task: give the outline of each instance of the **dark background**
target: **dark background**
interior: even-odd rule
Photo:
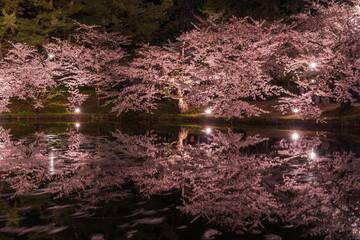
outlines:
[[[173,40],[183,32],[192,28],[191,24],[198,21],[196,17],[206,18],[210,17],[215,21],[223,21],[232,16],[244,16],[249,15],[255,18],[270,19],[283,18],[302,11],[305,5],[304,0],[176,0],[0,0],[0,23],[2,50],[6,49],[8,40],[27,43],[33,45],[41,45],[49,41],[52,37],[69,38],[75,27],[71,19],[75,19],[82,23],[99,25],[105,30],[122,34],[130,37],[133,43],[149,42],[153,44],[162,44],[168,39]]]

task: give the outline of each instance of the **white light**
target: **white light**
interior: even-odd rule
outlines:
[[[294,140],[298,140],[299,139],[299,135],[297,133],[293,133],[292,136],[293,141]]]
[[[81,109],[80,111],[80,108],[76,108],[75,111],[75,113],[80,113]]]
[[[206,127],[205,132],[209,134],[210,132],[211,134],[212,129],[211,128],[207,128]]]
[[[310,64],[310,67],[314,69],[315,68],[317,67],[317,63],[313,62]]]
[[[300,110],[297,108],[296,108],[292,110],[294,113],[298,113]]]
[[[78,129],[80,127],[80,123],[76,123],[75,125]]]
[[[315,159],[316,157],[316,155],[314,151],[312,150],[311,154],[310,152],[310,157],[311,159]]]
[[[48,56],[51,61],[55,56],[53,55],[55,54],[49,54]]]
[[[206,109],[205,112],[205,114],[211,114],[212,112],[212,110],[210,109]]]
[[[54,158],[53,153],[51,153],[50,158],[50,173],[53,174],[54,172]]]
[[[313,79],[310,81],[313,83],[315,83],[315,80]]]

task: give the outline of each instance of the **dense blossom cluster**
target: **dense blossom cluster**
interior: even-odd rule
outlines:
[[[265,22],[256,21],[250,18],[243,19],[233,19],[230,23],[213,25],[205,29],[196,29],[181,36],[178,43],[171,43],[166,48],[144,45],[139,52],[140,57],[132,63],[131,68],[135,77],[143,79],[143,83],[157,85],[157,93],[178,100],[180,112],[186,112],[188,105],[199,107],[208,106],[214,109],[213,113],[229,117],[234,116],[241,117],[245,115],[249,116],[258,115],[264,111],[249,103],[249,101],[262,100],[269,96],[278,95],[284,91],[281,87],[271,84],[271,78],[262,67],[275,52],[278,44],[276,39],[286,26],[279,23],[269,24]]]
[[[206,27],[196,29],[180,36],[178,42],[170,43],[163,48],[154,46],[145,45],[138,51],[139,57],[134,60],[130,67],[130,78],[141,79],[141,92],[148,86],[149,91],[144,94],[134,93],[147,98],[141,98],[142,104],[148,99],[147,107],[154,108],[157,102],[152,100],[155,95],[177,99],[180,112],[186,112],[189,105],[197,107],[209,107],[216,115],[230,117],[257,116],[265,111],[256,106],[256,101],[268,99],[278,99],[279,105],[275,107],[284,113],[292,112],[296,108],[296,114],[302,118],[311,117],[319,118],[322,113],[321,106],[326,106],[331,101],[344,103],[357,101],[359,97],[359,41],[359,9],[352,4],[338,3],[330,1],[327,6],[316,4],[310,5],[308,13],[294,16],[292,25],[276,22],[256,21],[250,18],[234,19],[227,23],[216,24],[209,21]],[[273,79],[273,74],[291,76],[292,87],[278,86]],[[116,105],[121,106],[124,102],[128,107],[129,98],[133,102],[137,97],[132,94],[121,98]]]
[[[65,86],[69,95],[69,109],[73,110],[76,106],[80,106],[86,99],[87,95],[81,93],[78,88],[82,86],[93,85],[100,91],[99,87],[120,79],[121,66],[117,63],[126,56],[125,51],[120,47],[129,43],[125,37],[114,34],[104,33],[96,29],[96,26],[89,26],[77,23],[79,27],[73,37],[77,39],[77,44],[73,44],[68,41],[58,39],[54,39],[55,42],[46,44],[43,51],[32,48],[28,45],[19,43],[13,44],[13,48],[0,63],[1,67],[0,77],[2,86],[0,90],[1,102],[0,110],[4,111],[8,111],[7,105],[10,103],[10,97],[17,97],[26,100],[30,100],[36,111],[43,107],[42,102],[55,87],[61,86]]]
[[[314,13],[309,10],[309,13],[295,16],[296,23],[294,27],[294,31],[287,35],[284,41],[291,49],[290,54],[283,54],[277,58],[279,64],[284,66],[285,73],[292,72],[295,76],[295,82],[298,86],[299,92],[293,96],[281,99],[289,109],[296,103],[301,110],[301,114],[319,116],[321,112],[318,106],[315,106],[316,99],[320,99],[325,105],[329,98],[343,104],[353,102],[359,100],[360,86],[360,63],[359,59],[360,55],[360,14],[359,7],[352,4],[340,4],[330,0],[327,6],[316,4],[311,5],[310,8]]]
[[[174,42],[162,47],[143,44],[131,60],[124,48],[129,42],[126,37],[98,30],[96,26],[89,26],[77,23],[79,27],[73,37],[77,44],[57,39],[44,46],[45,54],[26,45],[17,43],[1,62],[1,111],[6,111],[11,97],[30,99],[36,110],[43,106],[42,101],[52,88],[61,85],[68,89],[70,109],[82,104],[87,96],[78,91],[80,86],[89,85],[95,87],[98,99],[106,99],[113,104],[113,112],[119,114],[130,110],[153,111],[161,99],[168,98],[175,99],[178,103],[179,111],[184,114],[190,105],[196,108],[209,107],[215,115],[229,117],[257,116],[266,111],[257,106],[257,102],[268,99],[277,100],[280,104],[276,107],[285,113],[296,108],[296,114],[303,117],[319,117],[322,113],[320,103],[325,105],[332,101],[340,102],[344,106],[359,99],[360,12],[355,3],[339,3],[330,0],[326,6],[315,3],[309,6],[309,12],[294,16],[290,25],[278,21],[272,22],[255,20],[249,17],[243,18],[234,18],[225,23],[215,23],[211,21],[202,21],[203,27],[194,26],[194,30],[184,33]],[[292,76],[290,86],[280,86],[274,79],[274,75]]]

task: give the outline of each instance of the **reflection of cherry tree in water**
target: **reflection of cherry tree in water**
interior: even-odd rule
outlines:
[[[359,225],[360,221],[359,204],[360,188],[359,183],[360,177],[360,171],[359,158],[355,158],[353,153],[346,153],[342,154],[335,154],[334,159],[326,158],[321,158],[310,161],[303,173],[315,176],[311,179],[304,181],[300,176],[285,176],[283,186],[279,186],[279,191],[285,194],[287,202],[283,204],[288,211],[287,217],[290,221],[305,225],[310,225],[314,226],[309,233],[325,235],[330,239],[345,239],[359,239]]]
[[[35,133],[31,142],[29,142],[27,138],[16,140],[11,140],[10,130],[6,130],[1,127],[0,130],[0,145],[2,149],[1,154],[1,166],[0,170],[1,174],[1,178],[5,179],[18,194],[25,193],[32,189],[37,189],[40,184],[49,180],[49,176],[43,166],[48,163],[48,159],[46,157],[46,150],[39,140],[40,134]]]
[[[147,172],[133,178],[143,192],[149,195],[156,194],[176,189],[181,191],[184,205],[177,208],[188,214],[195,216],[195,220],[201,217],[211,222],[215,222],[233,229],[242,229],[248,231],[255,229],[262,229],[264,225],[273,222],[289,223],[295,226],[309,227],[316,226],[311,229],[310,234],[323,235],[330,239],[346,238],[351,239],[360,237],[357,232],[359,219],[358,207],[360,165],[352,153],[338,153],[333,156],[321,157],[316,156],[315,149],[321,145],[323,133],[318,133],[313,137],[303,137],[298,133],[290,135],[291,141],[283,139],[275,146],[280,157],[268,157],[262,154],[245,154],[240,150],[266,140],[258,136],[244,138],[243,134],[214,132],[210,137],[210,143],[189,144],[186,140],[188,133],[186,129],[181,129],[179,133],[179,141],[174,148],[167,149],[166,157],[162,156],[143,163]],[[304,164],[299,163],[294,170],[289,173],[285,172],[279,181],[275,175],[282,175],[282,166],[292,164],[292,161],[301,159],[309,162]]]
[[[161,156],[143,163],[142,167],[147,170],[141,174],[132,178],[139,185],[141,190],[149,195],[172,190],[181,190],[184,205],[179,208],[184,212],[216,222],[235,228],[239,226],[253,228],[261,226],[261,219],[272,220],[271,215],[277,212],[275,197],[267,190],[267,186],[262,183],[261,179],[266,169],[280,163],[280,158],[269,158],[264,155],[249,155],[242,153],[240,149],[268,140],[257,136],[244,138],[244,134],[230,131],[226,133],[215,131],[207,136],[208,140],[197,144],[190,144],[184,139],[188,133],[185,129],[181,129],[179,135],[179,141],[174,148],[170,146]]]
[[[105,137],[93,137],[70,131],[68,140],[63,142],[62,147],[59,151],[59,161],[56,167],[60,169],[55,172],[55,176],[49,186],[52,193],[56,193],[60,195],[71,196],[84,201],[97,202],[118,197],[120,198],[126,196],[126,192],[121,187],[124,182],[124,169],[122,166],[127,164],[125,159],[117,158],[112,152],[110,147],[105,144],[107,141]]]
[[[86,135],[70,129],[68,133],[61,137],[39,133],[35,133],[30,137],[18,140],[11,140],[10,130],[0,129],[0,148],[6,149],[0,153],[1,163],[0,167],[1,177],[9,184],[16,194],[22,194],[40,189],[57,197],[68,196],[84,201],[89,201],[95,203],[105,200],[111,200],[125,197],[129,193],[121,187],[129,176],[129,172],[137,162],[145,157],[149,158],[154,157],[158,149],[157,137],[150,133],[145,136],[130,136],[119,131],[114,132],[111,137]]]
[[[323,235],[328,239],[340,239],[346,237],[346,239],[358,239],[360,235],[359,229],[360,219],[359,205],[360,199],[360,160],[355,154],[350,152],[336,153],[334,155],[318,156],[314,153],[314,149],[322,144],[318,136],[309,139],[303,138],[299,138],[295,143],[294,138],[292,143],[282,140],[280,146],[289,150],[281,150],[281,154],[295,157],[300,157],[305,158],[306,162],[292,171],[283,175],[283,184],[277,186],[277,190],[280,196],[284,196],[284,201],[281,202],[280,206],[287,210],[285,219],[298,225],[312,226],[311,230],[308,234]]]
[[[106,144],[100,144],[106,142],[105,137],[93,137],[81,134],[71,130],[66,137],[68,139],[56,139],[52,140],[51,136],[41,133],[36,133],[32,136],[26,139],[12,141],[8,141],[10,138],[8,131],[1,129],[2,136],[1,141],[2,144],[7,144],[8,154],[2,159],[0,172],[3,172],[2,176],[11,186],[16,192],[16,194],[20,194],[39,189],[61,196],[66,195],[85,200],[101,201],[95,197],[101,197],[104,199],[112,197],[107,195],[100,191],[104,188],[113,190],[107,192],[113,197],[125,195],[123,191],[118,191],[123,183],[121,164],[124,164],[124,159],[118,158],[114,161],[115,157]],[[59,147],[51,147],[57,141],[62,141]]]
[[[153,133],[131,136],[118,130],[108,137],[93,137],[73,131],[62,137],[37,133],[26,139],[12,140],[9,131],[0,128],[0,148],[7,150],[2,152],[0,170],[2,178],[19,194],[38,189],[43,189],[58,196],[66,196],[94,204],[104,201],[114,200],[127,196],[129,190],[123,185],[130,182],[144,195],[149,196],[171,191],[180,193],[184,204],[177,207],[183,212],[194,216],[194,220],[201,218],[235,230],[247,230],[264,229],[268,223],[287,223],[299,226],[315,226],[310,233],[326,235],[330,238],[346,237],[350,239],[359,237],[357,230],[359,226],[359,184],[360,168],[359,161],[353,153],[338,153],[333,156],[318,156],[310,154],[321,144],[321,133],[311,138],[299,135],[288,140],[281,139],[275,146],[274,152],[267,155],[254,153],[248,149],[269,139],[258,136],[246,136],[242,133],[213,131],[205,131],[199,141],[193,141],[188,129],[181,128],[178,135],[178,141],[163,144],[159,137]],[[294,160],[299,162],[296,167],[291,166]],[[56,147],[52,146],[55,141],[61,142]]]
[[[359,159],[352,153],[347,152],[331,154],[324,154],[324,156],[318,156],[317,149],[326,148],[328,143],[319,139],[326,136],[321,132],[317,132],[315,136],[311,137],[305,136],[297,132],[293,132],[288,139],[281,139],[274,147],[278,155],[283,158],[287,158],[290,169],[282,171],[282,182],[275,185],[278,207],[283,209],[282,216],[284,221],[299,226],[305,226],[310,227],[308,234],[323,235],[328,239],[359,239],[359,219],[360,215],[358,209],[360,188],[358,184],[360,170]]]

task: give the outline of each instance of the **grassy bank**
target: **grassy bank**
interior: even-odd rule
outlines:
[[[97,99],[94,89],[90,87],[81,89],[81,92],[89,96],[85,102],[81,105],[81,113],[76,113],[68,111],[67,106],[68,102],[67,97],[69,97],[62,88],[57,88],[43,100],[44,108],[37,112],[35,112],[30,102],[19,99],[11,99],[12,104],[8,105],[11,113],[4,113],[0,114],[0,120],[5,121],[68,121],[72,122],[79,121],[102,121],[100,122],[110,121],[114,122],[119,121],[139,121],[154,122],[161,121],[176,124],[190,124],[235,125],[242,124],[262,126],[277,125],[285,126],[286,125],[295,125],[299,126],[308,125],[325,128],[360,128],[360,104],[353,104],[349,109],[343,110],[339,109],[339,104],[332,104],[323,108],[324,113],[323,117],[327,118],[326,123],[317,123],[315,119],[302,120],[296,115],[289,114],[283,115],[272,107],[277,103],[273,101],[267,101],[255,103],[259,107],[270,112],[259,117],[254,117],[241,119],[235,118],[226,119],[211,115],[202,114],[204,109],[189,109],[188,114],[179,114],[177,108],[176,102],[170,100],[162,102],[158,104],[158,109],[152,114],[141,112],[130,112],[122,114],[119,116],[111,112],[111,106],[102,106]]]

